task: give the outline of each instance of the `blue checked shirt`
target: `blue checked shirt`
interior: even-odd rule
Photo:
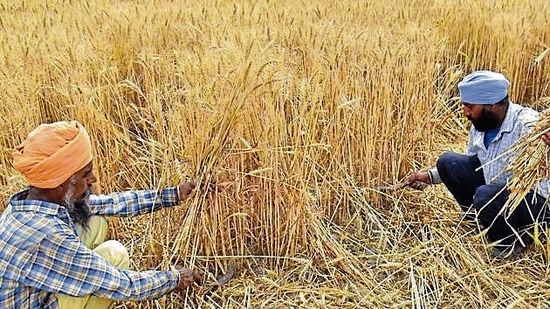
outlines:
[[[175,271],[149,271],[139,272],[117,269],[100,256],[89,249],[81,242],[76,234],[75,227],[65,208],[57,204],[34,200],[24,200],[29,190],[24,190],[10,197],[9,203],[0,217],[0,309],[12,309],[59,308],[55,294],[61,293],[79,297],[91,294],[103,298],[118,300],[139,300],[159,297],[174,289],[179,283],[179,273]],[[107,215],[132,216],[150,212],[160,208],[173,206],[179,203],[176,188],[168,188],[160,191],[152,191],[148,190],[116,193],[109,195],[91,195],[90,200],[93,215]]]
[[[539,118],[539,113],[531,108],[511,103],[499,131],[487,148],[484,144],[484,132],[477,131],[472,125],[468,145],[466,152],[467,155],[477,155],[482,166],[485,180],[487,184],[491,183],[504,184],[511,179],[511,172],[506,170],[514,154],[501,155],[508,151],[520,138],[524,134],[533,128]],[[546,180],[539,183],[535,189],[537,193],[546,198],[549,196],[549,182]],[[441,182],[437,169],[431,169],[434,179],[434,183]]]

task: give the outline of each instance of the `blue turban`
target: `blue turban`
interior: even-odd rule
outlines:
[[[497,103],[506,97],[508,93],[508,89],[510,84],[504,75],[490,71],[483,70],[479,71],[476,71],[464,77],[462,81],[458,85],[460,93],[460,98],[462,102],[472,104],[482,104],[491,105]]]

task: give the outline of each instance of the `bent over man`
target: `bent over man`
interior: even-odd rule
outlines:
[[[506,170],[511,158],[511,154],[505,154],[518,140],[523,134],[532,129],[539,117],[539,113],[532,109],[510,102],[508,95],[509,81],[500,73],[482,70],[467,75],[458,85],[464,115],[472,123],[466,154],[446,152],[437,159],[436,167],[426,171],[415,172],[405,179],[405,183],[411,187],[421,190],[429,184],[443,183],[464,211],[472,214],[487,231],[488,240],[497,243],[492,252],[494,258],[498,259],[517,254],[533,242],[530,233],[534,223],[545,220],[545,202],[548,195],[548,182],[544,181],[531,191],[510,216],[503,209],[510,194],[506,187],[507,180],[512,176]]]
[[[91,189],[96,180],[93,170],[91,142],[85,128],[76,121],[43,124],[31,132],[26,139],[13,153],[14,166],[27,180],[29,187],[13,195],[0,218],[0,309],[39,308],[51,309],[109,308],[114,300],[137,300],[157,298],[179,287],[185,288],[195,281],[195,275],[191,270],[178,266],[168,271],[148,271],[138,272],[129,270],[129,253],[122,244],[113,240],[105,241],[108,229],[107,222],[102,216],[133,216],[176,205],[187,198],[196,185],[191,181],[179,186],[165,189],[115,193],[110,195],[92,195]]]

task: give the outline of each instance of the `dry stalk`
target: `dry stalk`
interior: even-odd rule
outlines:
[[[515,154],[506,170],[512,172],[512,177],[508,184],[510,195],[507,205],[508,213],[513,212],[516,207],[522,202],[530,191],[536,190],[540,182],[549,178],[549,161],[550,147],[542,141],[541,136],[550,132],[550,109],[545,109],[540,115],[539,119],[532,130],[525,134],[507,153]],[[550,100],[546,99],[549,103]]]
[[[101,191],[164,187],[195,176],[201,183],[209,173],[222,173],[231,184],[223,193],[212,196],[198,194],[183,205],[134,219],[111,219],[113,236],[130,248],[134,270],[165,269],[176,261],[207,275],[223,272],[230,260],[237,264],[236,278],[212,293],[170,294],[158,300],[118,303],[117,308],[167,309],[196,308],[458,308],[549,308],[550,286],[540,277],[547,272],[549,247],[541,244],[520,260],[499,265],[488,264],[483,237],[461,219],[460,212],[444,188],[412,193],[409,189],[381,193],[371,189],[381,180],[396,181],[408,172],[432,162],[443,149],[457,148],[466,137],[465,121],[459,119],[455,84],[460,75],[475,68],[488,67],[506,70],[516,84],[511,88],[523,102],[548,92],[548,46],[541,48],[548,36],[550,8],[547,0],[446,0],[420,1],[188,1],[184,7],[177,1],[77,1],[31,0],[23,1],[1,1],[0,8],[0,182],[4,199],[25,184],[11,166],[9,151],[39,122],[75,118],[84,123],[92,134]],[[537,55],[534,67],[526,55]]]

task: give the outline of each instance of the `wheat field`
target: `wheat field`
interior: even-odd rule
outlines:
[[[547,108],[550,89],[550,2],[546,0],[451,0],[297,1],[263,0],[250,1],[70,0],[0,0],[0,180],[3,205],[10,195],[27,185],[11,164],[11,150],[24,139],[27,133],[42,122],[76,119],[88,129],[94,148],[94,163],[99,181],[95,190],[104,193],[128,189],[161,188],[192,178],[201,182],[214,175],[224,190],[210,195],[199,193],[180,206],[137,218],[111,218],[111,237],[119,240],[129,248],[134,270],[165,269],[176,263],[195,269],[208,283],[234,263],[235,278],[220,288],[198,286],[186,293],[172,293],[158,300],[116,303],[116,308],[546,308],[550,307],[550,247],[541,241],[517,259],[492,264],[484,235],[472,222],[462,221],[461,211],[443,186],[431,187],[422,192],[409,190],[377,191],[376,186],[395,183],[409,172],[430,167],[444,150],[464,151],[470,123],[462,117],[455,84],[472,69],[500,70],[511,80],[510,99],[541,110]]]

